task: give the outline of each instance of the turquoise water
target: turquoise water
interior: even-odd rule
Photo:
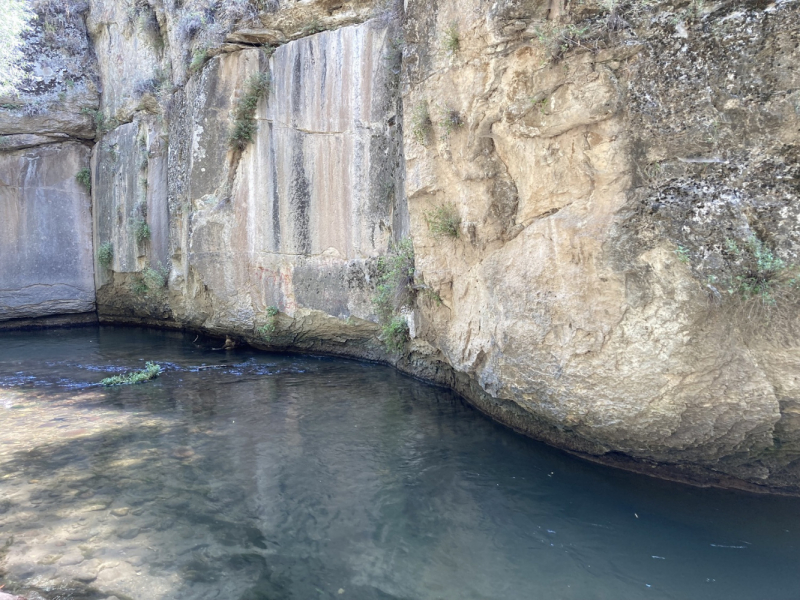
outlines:
[[[577,460],[496,425],[451,393],[408,378],[382,366],[335,359],[213,349],[216,342],[170,332],[105,327],[1,334],[0,358],[0,584],[35,598],[204,599],[581,599],[800,599],[800,500],[694,488],[628,474]],[[154,382],[108,389],[95,385],[103,377],[142,366],[147,359],[161,363],[166,372]]]

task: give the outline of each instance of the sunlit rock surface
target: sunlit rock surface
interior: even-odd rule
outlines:
[[[20,179],[18,152],[42,152],[60,136],[97,137],[92,152],[93,248],[113,247],[111,265],[93,265],[101,320],[195,328],[274,348],[325,351],[392,362],[405,370],[454,387],[486,412],[517,429],[591,458],[694,482],[800,492],[800,395],[796,277],[800,254],[798,144],[797,8],[793,4],[712,6],[669,3],[613,7],[591,2],[567,8],[558,3],[444,1],[396,6],[361,3],[251,6],[241,1],[213,7],[198,0],[177,5],[92,0],[82,22],[70,25],[76,49],[91,47],[97,58],[63,98],[74,125],[47,125],[24,119],[58,117],[52,90],[35,110],[0,106],[7,178]],[[400,355],[383,350],[372,303],[381,255],[403,237],[411,237],[416,254],[416,302],[407,310],[412,338]],[[256,72],[270,73],[270,93],[257,104],[254,139],[239,151],[228,144],[236,108]],[[455,237],[432,235],[431,216],[451,205],[459,220]],[[102,89],[99,105],[89,97]]]
[[[401,157],[391,73],[385,66],[386,29],[371,23],[319,34],[283,45],[270,57],[259,49],[237,50],[211,59],[174,100],[181,107],[169,129],[168,182],[159,183],[152,175],[161,155],[152,149],[159,139],[144,130],[143,120],[116,128],[94,151],[97,177],[96,244],[111,242],[116,248],[113,271],[98,273],[101,316],[167,316],[180,322],[220,330],[252,332],[264,323],[266,309],[273,305],[292,318],[318,311],[339,324],[341,344],[351,335],[363,337],[362,326],[347,325],[347,318],[369,319],[372,314],[370,278],[374,278],[374,261],[389,247],[393,231],[404,231],[407,218],[395,199],[401,195]],[[252,75],[268,70],[272,83],[269,95],[260,101],[256,113],[257,133],[242,153],[229,146],[232,114]],[[171,264],[170,290],[137,298],[130,291],[131,276],[145,266],[157,269]],[[136,201],[145,202],[151,238],[141,243],[135,240]],[[159,191],[169,190],[169,202],[152,198]],[[373,338],[375,327],[366,327],[366,338]],[[151,218],[169,209],[170,218]]]

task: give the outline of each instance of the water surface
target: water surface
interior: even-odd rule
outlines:
[[[632,475],[579,461],[496,425],[448,391],[420,383],[381,366],[335,359],[213,349],[213,343],[176,333],[105,327],[29,333],[2,333],[0,351],[0,584],[43,598],[166,600],[467,599],[681,599],[800,599],[800,500],[693,488]],[[109,389],[95,384],[104,377],[142,366],[147,359],[161,363],[166,373],[150,383]]]

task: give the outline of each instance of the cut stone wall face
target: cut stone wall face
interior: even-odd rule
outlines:
[[[92,240],[91,202],[88,192],[76,179],[77,172],[89,165],[89,149],[80,143],[70,142],[42,146],[0,154],[0,321],[93,311],[95,307]]]

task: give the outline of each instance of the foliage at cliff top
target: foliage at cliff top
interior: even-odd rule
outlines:
[[[100,383],[105,386],[110,386],[132,384],[141,383],[156,378],[161,374],[162,370],[161,366],[155,363],[149,361],[145,363],[145,368],[122,375],[118,375],[103,379]]]
[[[0,4],[0,48],[4,48],[0,55],[0,96],[14,94],[17,85],[24,75],[19,65],[24,58],[21,49],[23,42],[23,34],[31,29],[30,22],[37,17],[24,0],[3,0]]]

